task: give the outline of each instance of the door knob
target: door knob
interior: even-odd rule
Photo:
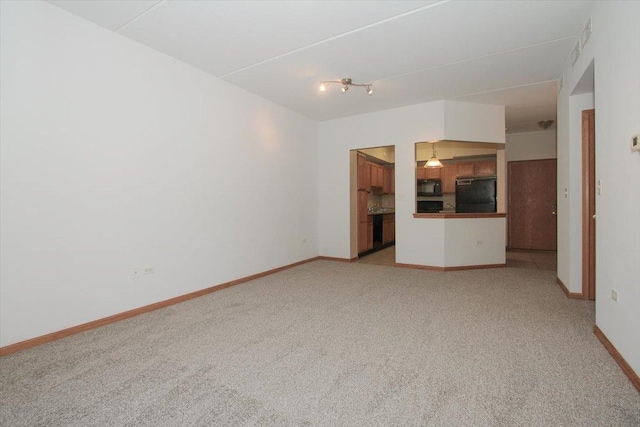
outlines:
[[[592,219],[594,219],[595,221],[596,217],[596,216],[595,213],[592,217]]]

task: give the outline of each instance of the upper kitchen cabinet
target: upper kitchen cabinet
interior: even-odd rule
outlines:
[[[457,170],[456,164],[452,163],[444,164],[441,170],[442,180],[442,192],[446,194],[455,193]]]
[[[494,159],[480,160],[474,162],[475,173],[473,174],[476,176],[496,176],[497,172],[497,163],[495,157]]]
[[[457,176],[460,177],[467,177],[474,176],[475,172],[475,162],[471,161],[460,161],[455,163],[456,164]]]
[[[372,164],[371,179],[371,183],[372,187],[381,188],[385,187],[384,186],[384,168],[380,165],[376,164]]]
[[[367,166],[366,155],[359,153],[357,155],[357,189],[363,191],[370,191],[370,174],[369,170]]]
[[[441,169],[439,168],[426,168],[422,166],[418,166],[416,169],[416,179],[441,179]]]
[[[389,167],[385,167],[383,170],[384,183],[383,184],[383,194],[394,194],[393,177],[395,171],[394,169]]]

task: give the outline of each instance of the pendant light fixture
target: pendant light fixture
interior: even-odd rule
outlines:
[[[434,142],[432,146],[433,150],[433,154],[430,160],[428,160],[424,166],[426,168],[442,168],[443,166],[439,159],[437,157],[437,153],[435,149],[435,144]]]
[[[352,85],[353,86],[364,87],[369,96],[373,94],[372,84],[368,83],[359,84],[357,83],[353,83],[351,78],[344,78],[340,80],[330,81],[325,81],[321,82],[320,91],[325,91],[328,84],[341,84],[341,92],[346,93]]]

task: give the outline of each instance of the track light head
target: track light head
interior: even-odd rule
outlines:
[[[372,95],[373,91],[374,90],[372,90],[370,85],[368,85],[366,86],[366,90],[368,94],[368,95]]]
[[[326,86],[324,82],[322,83],[321,83],[320,87],[320,91],[324,91],[323,92],[326,90]]]

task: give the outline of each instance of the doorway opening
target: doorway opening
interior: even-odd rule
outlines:
[[[370,258],[372,261],[379,258],[382,263],[395,263],[395,228],[395,146],[383,146],[351,150],[351,254],[351,259],[359,259],[389,248],[384,254],[384,259],[381,254]]]
[[[582,295],[583,299],[595,300],[596,296],[596,196],[597,186],[595,173],[596,163],[595,119],[594,98],[594,61],[592,61],[586,69],[571,94],[571,102],[576,104],[576,113],[575,119],[577,127],[575,132],[581,140],[581,184],[582,188],[581,193],[582,211],[581,215],[582,229],[581,243],[582,261]],[[575,142],[580,143],[580,139]]]

